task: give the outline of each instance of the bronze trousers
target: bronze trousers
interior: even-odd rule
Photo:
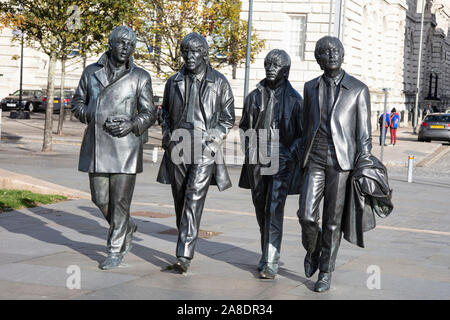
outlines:
[[[191,259],[193,258],[199,230],[203,210],[213,171],[215,166],[214,159],[208,159],[198,163],[186,164],[185,163],[177,164],[171,163],[171,184],[176,214],[176,223],[179,232],[176,249],[176,256]]]
[[[277,173],[273,175],[260,175],[260,169],[259,165],[248,165],[252,172],[249,172],[249,179],[255,179],[252,184],[252,198],[260,231],[262,256],[261,255],[260,265],[268,263],[276,273],[280,256],[283,228],[284,209],[286,200],[289,190],[290,179],[295,165],[294,161],[285,161],[280,157],[279,169]]]
[[[110,225],[107,240],[107,249],[108,253],[117,253],[121,252],[123,246],[126,238],[130,236],[132,230],[135,224],[130,215],[130,209],[136,178],[136,174],[119,174],[97,173],[89,173],[90,185],[92,201],[97,205]]]
[[[310,159],[305,169],[302,184],[299,209],[297,213],[302,230],[302,243],[308,254],[312,254],[316,249],[320,251],[320,260],[319,269],[323,272],[332,272],[335,268],[335,262],[340,243],[342,233],[341,228],[342,217],[344,209],[347,187],[347,183],[350,171],[342,171],[339,166],[336,157],[333,144],[327,139],[319,136],[316,140],[311,151]],[[323,198],[322,229],[319,225],[319,206]]]

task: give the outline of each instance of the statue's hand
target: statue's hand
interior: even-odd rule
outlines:
[[[123,137],[127,135],[132,131],[134,127],[134,123],[130,120],[122,119],[111,119],[105,123],[105,127],[106,131],[110,133],[112,136],[117,137]]]

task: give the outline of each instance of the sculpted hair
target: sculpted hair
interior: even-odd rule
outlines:
[[[316,44],[314,53],[315,55],[316,60],[317,59],[319,52],[327,43],[335,43],[338,47],[341,52],[342,52],[343,56],[345,52],[341,41],[336,37],[329,36],[325,36],[321,38],[316,42]]]
[[[265,66],[268,62],[276,60],[278,62],[285,68],[286,68],[289,76],[289,74],[290,69],[291,65],[291,61],[290,57],[286,51],[279,49],[272,49],[266,56],[264,60],[264,62]]]
[[[126,38],[131,40],[133,47],[137,46],[136,45],[137,40],[135,32],[130,28],[127,26],[119,26],[114,28],[109,37],[108,40],[109,47],[111,47],[113,42],[114,42],[123,38]]]
[[[188,48],[188,44],[192,41],[201,44],[202,47],[206,56],[208,56],[209,46],[206,40],[203,36],[196,32],[192,32],[187,35],[182,39],[181,44],[181,50],[182,52],[186,49]]]

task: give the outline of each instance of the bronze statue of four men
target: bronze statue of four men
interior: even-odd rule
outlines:
[[[341,69],[345,51],[338,38],[324,37],[316,43],[315,57],[324,74],[305,83],[303,97],[293,88],[288,79],[291,62],[289,55],[283,50],[274,49],[268,53],[264,61],[266,76],[246,98],[239,126],[245,158],[238,187],[250,189],[261,237],[261,255],[258,268],[261,279],[274,279],[277,274],[281,248],[285,200],[289,194],[300,194],[298,216],[302,230],[302,242],[306,252],[304,263],[306,277],[310,277],[319,269],[319,277],[314,290],[320,292],[329,290],[342,232],[341,228],[348,190],[348,182],[357,160],[370,155],[371,145],[370,101],[368,87]],[[109,49],[99,60],[84,70],[74,97],[72,111],[79,120],[87,125],[80,152],[79,170],[89,173],[92,200],[104,215],[110,226],[107,241],[107,259],[100,264],[101,269],[117,268],[125,255],[132,248],[132,237],[138,226],[130,217],[130,207],[137,174],[142,172],[143,146],[147,139],[147,130],[157,119],[150,75],[133,63],[132,54],[136,45],[136,36],[130,28],[122,26],[114,29],[109,38]],[[224,75],[211,67],[208,56],[208,43],[202,35],[192,32],[181,41],[181,53],[185,63],[181,70],[168,79],[165,85],[161,119],[164,155],[157,178],[158,182],[171,185],[178,231],[175,262],[172,268],[181,274],[187,271],[193,258],[206,196],[210,184],[216,184],[220,192],[232,186],[223,158],[222,143],[235,122],[234,99],[230,85]],[[322,227],[319,226],[319,203],[324,200]]]

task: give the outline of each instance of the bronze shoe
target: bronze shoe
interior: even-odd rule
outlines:
[[[261,279],[274,279],[277,274],[278,269],[278,265],[273,263],[271,267],[269,264],[266,264],[263,269],[259,274]]]
[[[180,273],[180,274],[185,273],[186,273],[190,265],[190,259],[183,257],[177,257],[177,262],[173,265],[173,269]]]
[[[316,283],[314,289],[315,292],[323,292],[329,290],[331,285],[331,272],[321,272],[320,271],[318,280]]]
[[[100,269],[105,270],[116,268],[121,264],[122,258],[122,254],[120,253],[109,253],[107,258],[106,258],[104,262],[102,262],[99,266]]]

